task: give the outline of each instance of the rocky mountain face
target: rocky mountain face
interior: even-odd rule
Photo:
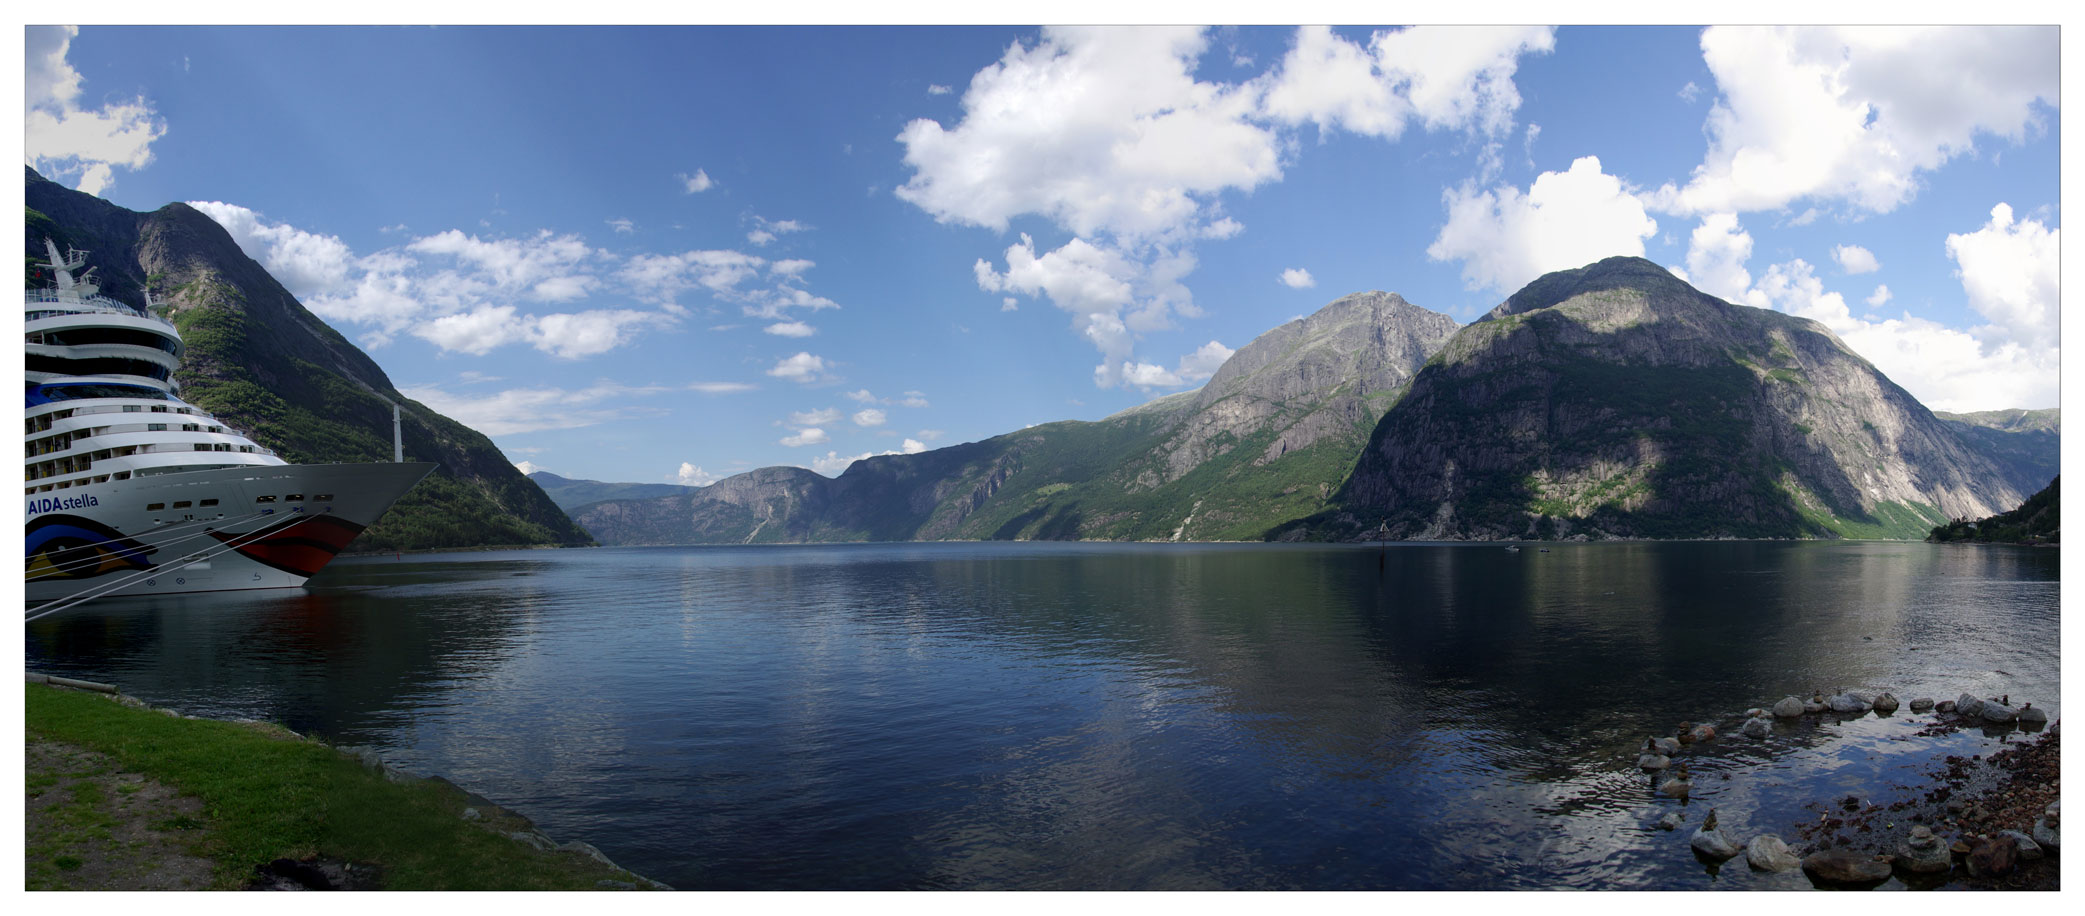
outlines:
[[[1616,258],[1544,276],[1456,335],[1428,363],[1380,422],[1337,498],[1337,507],[1281,531],[1289,538],[1485,539],[1551,537],[1919,537],[1948,518],[1984,516],[2021,502],[2022,491],[1999,466],[1814,321],[1718,301],[1641,258]]]
[[[351,551],[502,545],[586,544],[591,539],[502,455],[485,436],[398,394],[384,372],[365,354],[305,309],[213,220],[183,203],[173,203],[150,213],[137,213],[46,180],[31,169],[26,174],[26,258],[40,259],[45,237],[89,252],[105,295],[140,307],[149,287],[156,302],[168,306],[185,343],[184,362],[177,375],[184,399],[203,407],[294,463],[389,461],[392,457],[392,404],[401,407],[403,441],[407,459],[433,461],[441,466],[350,545]]]
[[[561,509],[567,512],[592,503],[610,499],[639,499],[683,495],[699,488],[693,486],[668,484],[616,483],[567,478],[545,471],[536,471],[525,476],[534,483]]]
[[[1956,414],[1935,411],[1935,415],[1967,443],[1997,463],[2007,476],[2007,482],[2022,492],[2032,492],[2046,485],[2060,471],[2060,411],[2056,408],[2038,410],[2013,409]]]
[[[2060,476],[2018,507],[1995,516],[1974,520],[1962,519],[1934,527],[1925,540],[1933,542],[1955,542],[2053,545],[2060,542]]]
[[[696,543],[833,540],[994,539],[1257,540],[1285,521],[1321,510],[1336,490],[1366,436],[1418,369],[1456,330],[1452,318],[1411,305],[1394,294],[1375,292],[1344,297],[1308,317],[1278,327],[1235,352],[1202,390],[1164,397],[1097,422],[1066,421],[920,454],[865,458],[831,481],[775,467],[727,479],[695,493],[666,497],[641,507],[619,500],[573,508],[575,519],[604,543]]]

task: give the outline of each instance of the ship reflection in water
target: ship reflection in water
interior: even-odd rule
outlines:
[[[1491,545],[1304,547],[1206,545],[950,544],[546,551],[341,560],[319,588],[109,602],[28,626],[29,668],[113,683],[156,704],[206,716],[267,718],[345,744],[374,745],[407,770],[441,775],[529,814],[552,836],[587,840],[630,868],[682,888],[1808,888],[1804,876],[1705,866],[1687,851],[1687,832],[1712,805],[1730,836],[1793,832],[1810,802],[1916,784],[1941,756],[1996,747],[1995,731],[1906,740],[1928,716],[1807,717],[1758,740],[1737,735],[1739,712],[1792,694],[1869,687],[1909,697],[2007,693],[2060,713],[2056,552],[1883,543],[1565,543],[1510,553]],[[1687,754],[1695,784],[1686,831],[1652,828],[1678,801],[1658,796],[1633,763],[1646,735],[1671,733],[1681,720],[1718,723],[1725,736]]]

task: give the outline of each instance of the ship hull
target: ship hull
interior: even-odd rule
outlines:
[[[165,474],[76,487],[28,496],[26,599],[33,604],[80,596],[134,596],[301,586],[436,465],[416,463],[260,466]]]

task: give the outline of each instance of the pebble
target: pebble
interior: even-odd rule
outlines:
[[[1932,709],[1935,705],[1935,701],[1928,697],[1913,698],[1908,705],[1913,712],[1921,712]]]
[[[1685,817],[1679,812],[1669,812],[1660,819],[1657,824],[1658,829],[1670,831],[1675,830],[1684,823]]]

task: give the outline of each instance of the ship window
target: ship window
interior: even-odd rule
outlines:
[[[129,479],[131,475],[127,470],[123,472],[119,472],[113,475],[114,479],[119,480],[124,480]]]
[[[177,509],[190,508],[192,504],[191,501],[177,501],[173,504],[173,508]]]
[[[283,497],[284,501],[304,501],[304,494],[289,494]]]
[[[312,496],[312,501],[331,502],[334,498],[333,494],[328,493],[326,494],[316,494]]]
[[[150,408],[151,412],[155,412],[162,413],[167,412],[167,407],[159,405],[155,405]]]
[[[143,408],[142,405],[123,405],[122,411],[127,413],[132,412],[142,412]]]
[[[217,506],[220,500],[213,498],[209,499],[204,499],[200,501],[200,506],[205,508]]]
[[[147,511],[159,511],[165,508],[165,503],[153,503],[147,505]]]
[[[212,450],[210,443],[199,443],[194,446],[195,451],[207,452]]]
[[[182,431],[200,431],[200,428],[198,424],[182,424]]]
[[[165,431],[167,428],[167,424],[161,423],[154,423],[152,424],[148,424],[148,431]]]
[[[258,504],[268,504],[276,502],[276,497],[272,495],[262,496],[256,497],[255,502]]]

